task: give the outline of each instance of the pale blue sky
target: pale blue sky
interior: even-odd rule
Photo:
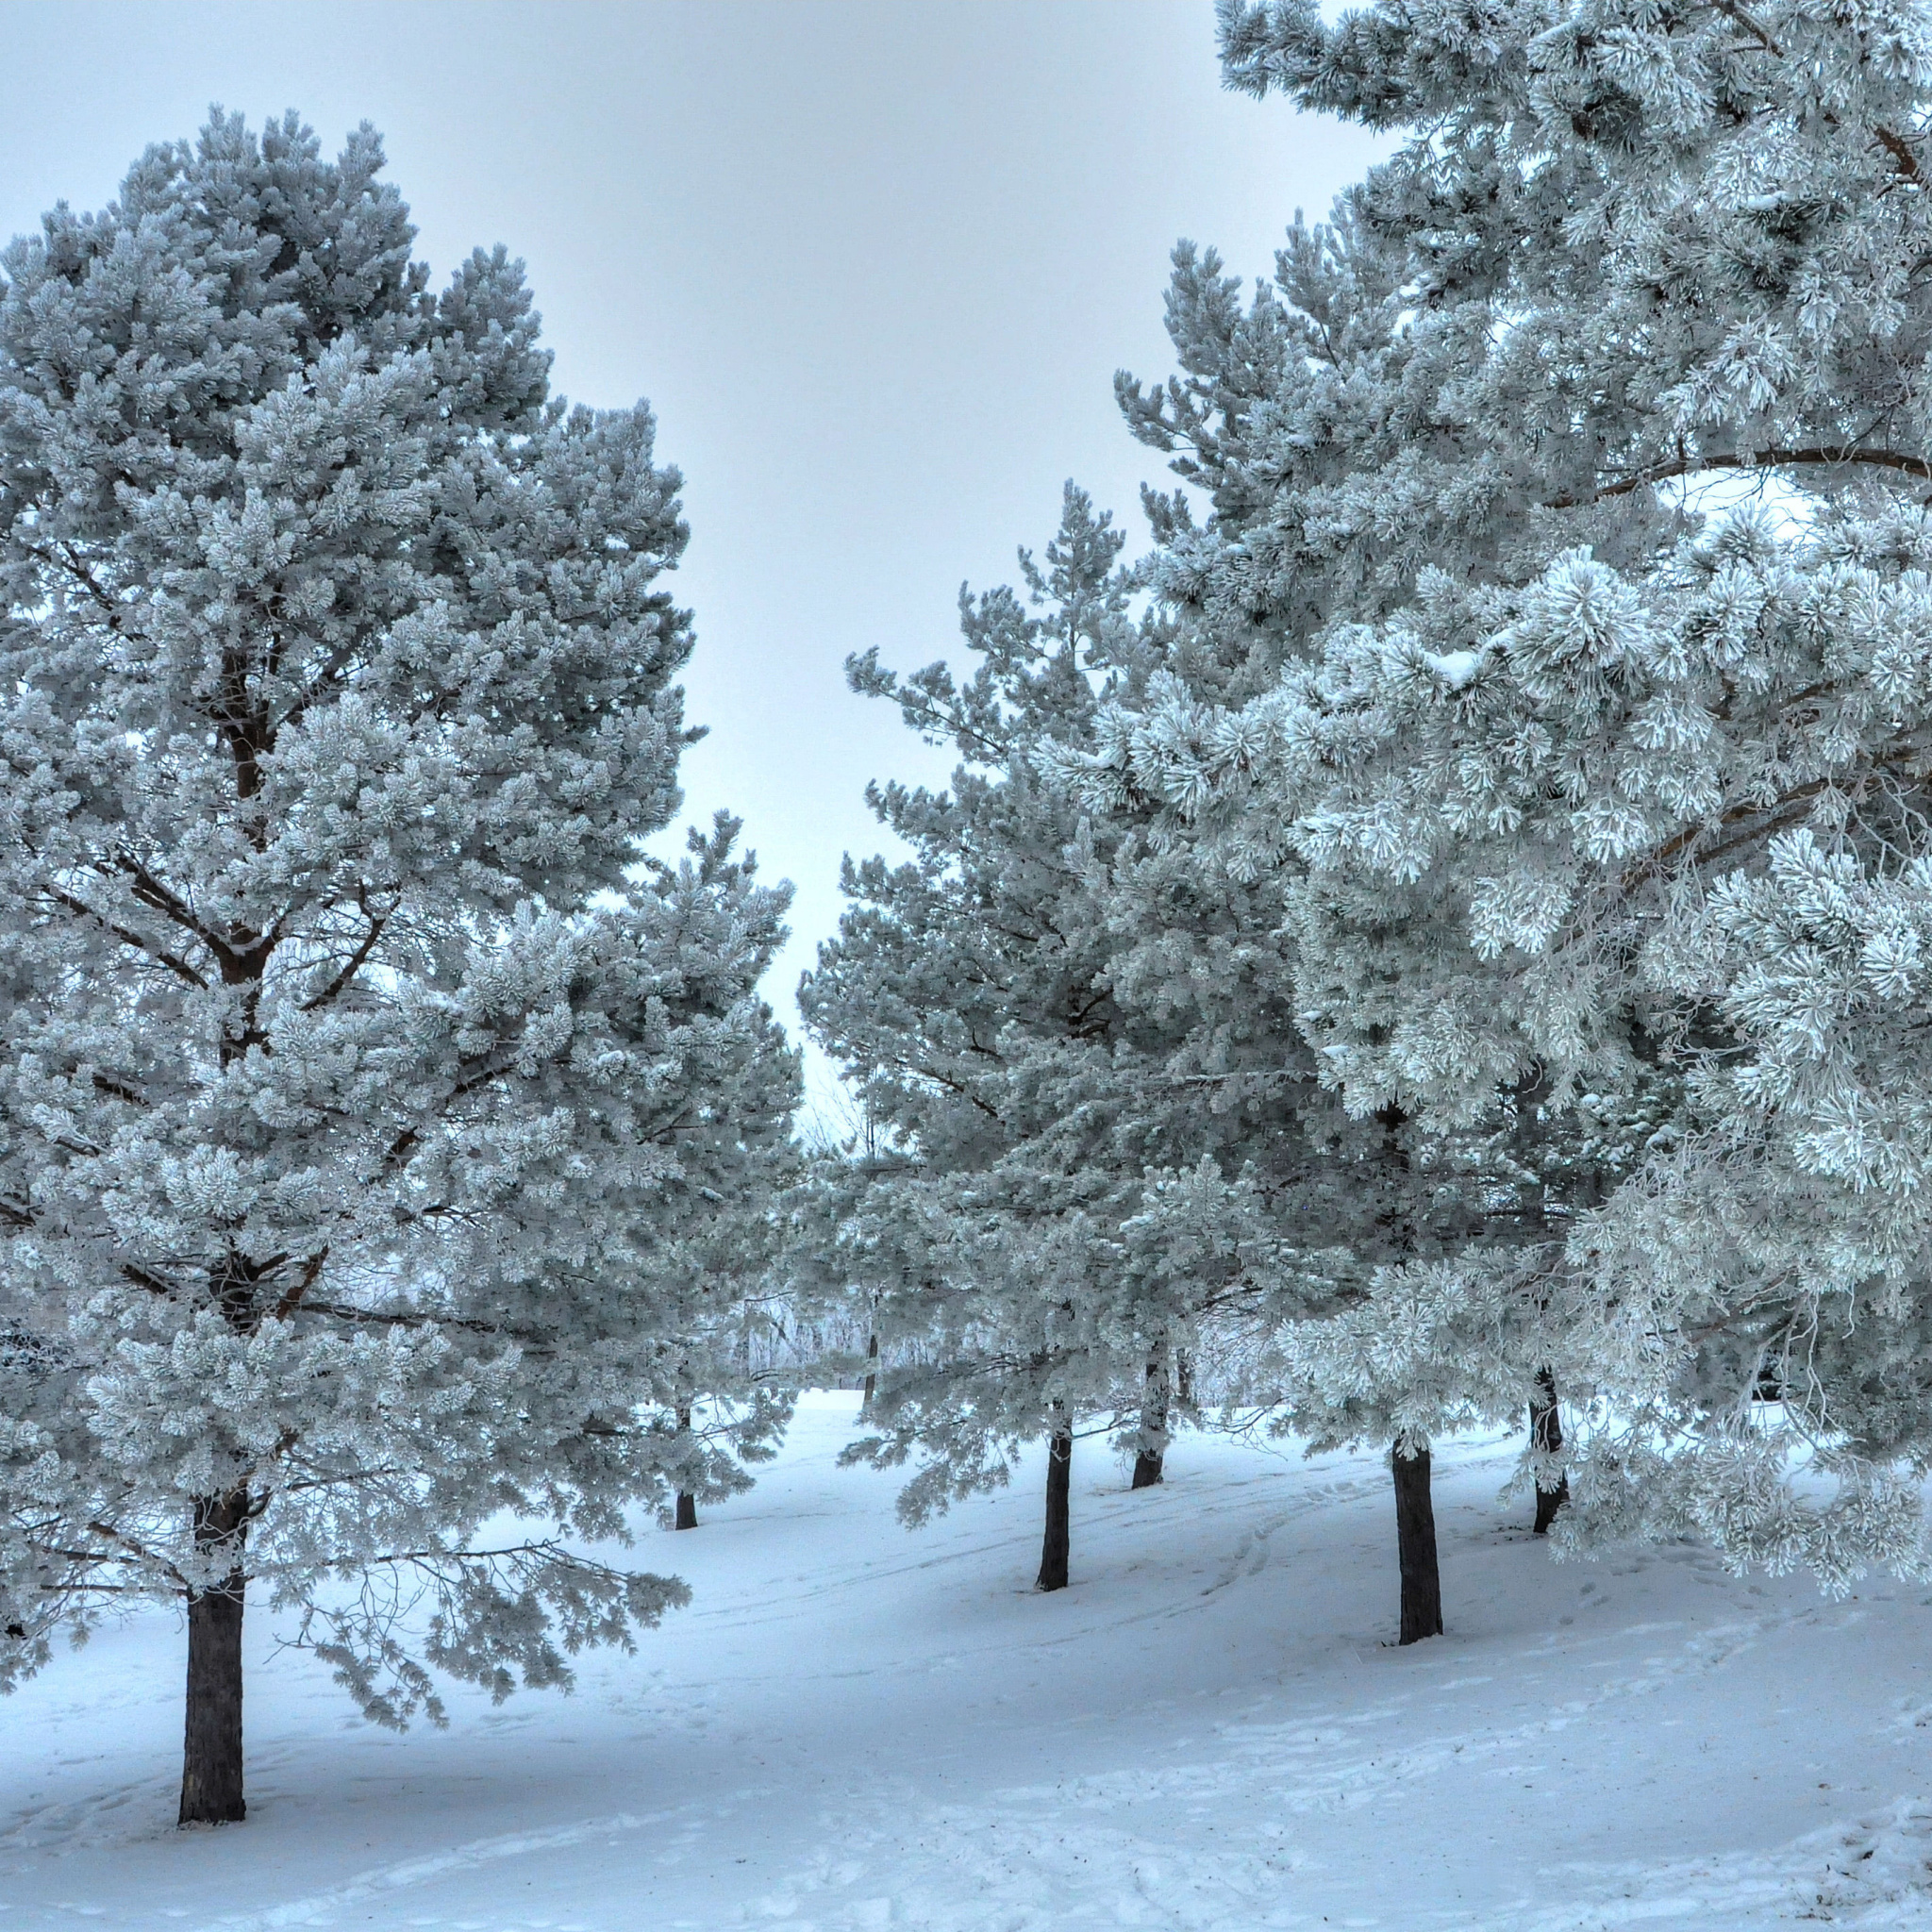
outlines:
[[[259,120],[294,106],[333,149],[358,120],[375,122],[439,276],[474,244],[502,242],[526,259],[564,392],[604,406],[648,396],[659,415],[661,454],[684,470],[692,541],[674,590],[698,615],[690,712],[712,733],[686,762],[687,814],[737,809],[768,873],[795,881],[794,938],[768,990],[790,1024],[795,981],[839,917],[839,855],[881,846],[860,795],[868,776],[944,774],[888,710],[845,692],[842,658],[872,645],[905,668],[954,651],[957,588],[1009,580],[1014,548],[1052,534],[1063,478],[1075,476],[1144,543],[1137,486],[1163,470],[1121,426],[1110,394],[1115,369],[1163,377],[1172,366],[1160,320],[1168,250],[1181,235],[1216,245],[1239,272],[1263,275],[1294,206],[1319,212],[1371,157],[1360,133],[1220,90],[1208,0],[1047,0],[914,6],[836,0],[505,4],[505,0],[287,0],[275,4],[0,3],[0,232],[19,232],[58,198],[96,208],[147,142],[192,133],[214,100]]]

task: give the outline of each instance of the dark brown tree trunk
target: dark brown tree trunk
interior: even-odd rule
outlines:
[[[860,1414],[861,1419],[869,1415],[875,1392],[876,1379],[876,1364],[879,1351],[877,1335],[875,1331],[869,1336],[867,1355],[868,1368],[864,1380]]]
[[[1395,1492],[1401,1590],[1401,1622],[1399,1642],[1404,1645],[1443,1633],[1438,1556],[1431,1493],[1430,1453],[1425,1449],[1414,1456],[1405,1456],[1398,1441],[1391,1456]]]
[[[1141,1428],[1141,1439],[1130,1487],[1137,1491],[1161,1484],[1164,1473],[1164,1446],[1167,1435],[1169,1409],[1169,1377],[1164,1350],[1147,1361]]]
[[[694,1492],[679,1491],[676,1495],[674,1526],[675,1530],[690,1530],[698,1526]],[[676,1410],[676,1419],[680,1436],[689,1437],[691,1419],[691,1410],[690,1405],[681,1405]]]
[[[1176,1350],[1175,1355],[1175,1394],[1184,1409],[1192,1409],[1194,1399],[1191,1356],[1185,1350]]]
[[[1055,1405],[1047,1471],[1045,1520],[1041,1562],[1036,1587],[1044,1592],[1066,1588],[1069,1580],[1071,1455],[1073,1439],[1071,1422],[1061,1406]]]
[[[1553,1454],[1560,1451],[1564,1444],[1554,1372],[1546,1367],[1538,1375],[1538,1391],[1528,1407],[1531,1445],[1535,1451]],[[1568,1499],[1567,1473],[1559,1477],[1555,1488],[1546,1490],[1538,1479],[1534,1534],[1545,1535]]]
[[[195,1506],[194,1534],[199,1545],[221,1544],[235,1561],[221,1582],[189,1597],[184,1767],[178,1815],[179,1824],[240,1823],[245,1816],[242,1743],[242,1632],[246,1577],[241,1562],[249,1502],[245,1489],[200,1500]]]

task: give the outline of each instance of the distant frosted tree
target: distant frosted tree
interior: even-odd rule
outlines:
[[[1278,1251],[1293,1241],[1311,1165],[1301,1108],[1316,1087],[1281,1064],[1301,1048],[1278,976],[1277,906],[1141,842],[1133,827],[1077,809],[1048,768],[1070,746],[1085,746],[1103,697],[1143,685],[1169,641],[1132,617],[1119,535],[1070,487],[1059,530],[1039,563],[1025,557],[1026,598],[1002,590],[961,606],[973,671],[958,680],[943,664],[896,678],[867,658],[849,666],[856,686],[897,702],[909,726],[958,750],[962,761],[947,792],[882,786],[869,795],[914,857],[847,866],[848,910],[800,994],[807,1020],[860,1087],[880,1137],[872,1158],[828,1171],[842,1279],[866,1283],[886,1349],[859,1454],[886,1463],[922,1458],[901,1506],[909,1519],[1007,1477],[1017,1443],[1044,1435],[1050,1446],[1042,1587],[1066,1580],[1070,1462],[1075,1432],[1111,1431],[1133,1455],[1137,1486],[1158,1480],[1175,1407],[1177,1361],[1226,1305],[1287,1277]]]
[[[1741,1562],[1807,1563],[1835,1584],[1867,1562],[1924,1560],[1917,1480],[1928,1461],[1924,1065],[1913,1022],[1926,927],[1928,524],[1926,120],[1932,55],[1923,10],[1599,4],[1386,5],[1326,26],[1310,5],[1227,3],[1221,17],[1227,77],[1396,133],[1398,151],[1346,197],[1331,230],[1293,230],[1273,290],[1245,307],[1211,262],[1184,258],[1174,301],[1198,358],[1161,392],[1125,391],[1138,425],[1213,496],[1212,525],[1171,532],[1160,579],[1206,625],[1281,639],[1274,688],[1232,703],[1178,682],[1100,722],[1086,795],[1154,800],[1226,864],[1289,880],[1307,1037],[1355,1115],[1398,1110],[1436,1145],[1481,1129],[1524,1090],[1564,1117],[1576,1159],[1540,1251],[1483,1255],[1359,1337],[1424,1385],[1415,1348],[1434,1334],[1477,1393],[1507,1366],[1534,1402],[1573,1374],[1610,1396],[1609,1419],[1571,1460],[1573,1535],[1692,1529]],[[1486,1307],[1508,1270],[1519,1296],[1483,1347],[1443,1309]]]
[[[724,827],[689,864],[631,881],[642,840],[674,814],[689,623],[658,585],[687,538],[645,408],[597,413],[555,400],[519,264],[478,252],[436,294],[367,127],[330,164],[292,116],[259,134],[217,115],[195,143],[151,148],[99,215],[58,209],[7,252],[0,317],[0,1682],[43,1663],[51,1632],[142,1595],[186,1601],[190,1637],[183,1822],[242,1817],[241,1626],[252,1582],[380,1721],[436,1707],[432,1669],[491,1688],[568,1682],[564,1653],[653,1624],[684,1588],[575,1554],[666,1496],[678,1345],[692,1326],[689,1275],[667,1265],[781,1141],[795,1069],[753,987],[781,939],[786,893],[757,887]],[[508,1511],[555,1528],[478,1544],[479,1525]]]
[[[910,863],[848,862],[844,886],[854,904],[800,991],[806,1020],[856,1080],[882,1150],[851,1169],[852,1201],[839,1226],[852,1278],[870,1281],[885,1356],[868,1415],[867,1454],[895,1463],[918,1448],[926,1463],[901,1501],[908,1521],[1006,1476],[1019,1441],[1044,1435],[1050,1443],[1042,1589],[1067,1581],[1068,1488],[1075,1422],[1113,1404],[1118,1364],[1100,1324],[1096,1286],[1111,1266],[1110,1174],[1076,1165],[1085,1132],[1073,1090],[1103,1067],[1110,1008],[1092,932],[1078,920],[1079,879],[1065,857],[1075,828],[1058,800],[1041,792],[1024,755],[1043,722],[1092,708],[1083,660],[1126,623],[1118,536],[1071,491],[1061,529],[1032,589],[1052,607],[1041,619],[1006,590],[962,607],[964,628],[980,662],[962,689],[941,664],[901,681],[867,658],[848,666],[855,688],[893,699],[923,736],[958,745],[965,760],[949,793],[875,786],[867,792],[881,819],[914,849]]]
[[[727,1135],[717,1141],[701,1185],[655,1203],[630,1292],[648,1296],[656,1311],[658,1367],[647,1391],[658,1407],[641,1411],[671,1435],[662,1457],[674,1529],[697,1527],[697,1507],[741,1493],[753,1485],[752,1468],[772,1458],[792,1414],[797,1376],[772,1368],[763,1348],[775,1321],[773,1273],[781,1250],[781,1204],[799,1164],[789,1128],[799,1079],[796,1056],[785,1048],[768,1009],[759,1008],[762,1048],[729,1072],[738,1084]],[[675,867],[652,858],[645,867],[658,894],[710,908],[741,892],[755,873],[751,857],[732,858],[741,822],[721,812],[708,838],[693,828],[688,839],[690,856]],[[730,933],[722,926],[691,935],[694,965],[709,944],[730,945]]]

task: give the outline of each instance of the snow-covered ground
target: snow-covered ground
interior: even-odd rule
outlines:
[[[1923,1591],[1877,1580],[1833,1605],[1804,1578],[1735,1580],[1693,1548],[1641,1549],[1599,1564],[1556,1564],[1496,1496],[1513,1448],[1477,1441],[1439,1452],[1436,1493],[1450,1635],[1405,1651],[1384,1646],[1395,1616],[1392,1502],[1378,1462],[1184,1438],[1163,1489],[1133,1495],[1099,1442],[1075,1452],[1074,1587],[1037,1596],[1039,1472],[914,1535],[894,1524],[891,1476],[834,1468],[857,1398],[808,1397],[786,1453],[750,1496],[711,1511],[696,1535],[651,1535],[640,1556],[687,1576],[697,1596],[633,1657],[588,1657],[575,1697],[452,1698],[452,1728],[396,1737],[366,1727],[310,1658],[276,1653],[258,1616],[248,1691],[250,1822],[224,1831],[175,1832],[182,1640],[165,1615],[108,1631],[0,1707],[0,1932],[33,1926],[585,1928],[761,1927],[1012,1932],[1094,1926],[1484,1928],[1564,1932],[1627,1926],[1932,1925],[1932,1607]]]

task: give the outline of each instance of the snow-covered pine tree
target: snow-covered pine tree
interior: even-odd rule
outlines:
[[[659,1355],[658,1425],[670,1433],[663,1475],[672,1491],[671,1526],[696,1528],[698,1507],[741,1493],[753,1485],[752,1467],[771,1459],[793,1412],[795,1377],[770,1366],[760,1346],[775,1321],[773,1273],[782,1247],[781,1203],[797,1175],[798,1151],[788,1132],[799,1071],[767,1008],[759,1015],[768,1049],[745,1064],[735,1134],[717,1144],[718,1164],[701,1185],[656,1207],[647,1258],[653,1302],[662,1309]],[[693,828],[688,837],[689,856],[675,866],[649,858],[644,869],[658,894],[701,906],[748,884],[756,869],[751,856],[731,857],[742,822],[721,811],[708,837]],[[694,930],[691,943],[701,949],[709,937]]]
[[[0,305],[0,1683],[39,1667],[54,1632],[145,1595],[186,1602],[190,1636],[183,1822],[242,1816],[241,1631],[252,1584],[380,1721],[438,1710],[431,1670],[507,1690],[568,1681],[565,1653],[653,1624],[684,1589],[577,1553],[666,1496],[670,1349],[688,1329],[688,1291],[659,1268],[658,1229],[691,1230],[782,1133],[795,1070],[753,988],[781,939],[786,892],[758,887],[720,836],[694,865],[630,883],[642,841],[674,813],[689,623],[658,585],[686,540],[645,408],[598,413],[557,401],[519,265],[479,251],[437,295],[367,127],[330,163],[292,116],[256,134],[217,113],[196,142],[151,148],[99,215],[58,209],[7,252]],[[479,1543],[478,1526],[509,1511],[540,1526]]]
[[[1172,962],[1191,950],[1186,904],[1151,918],[1137,868],[1213,879],[1196,904],[1243,896],[1271,946],[1246,953],[1263,967],[1279,1024],[1248,1032],[1246,1082],[1334,1080],[1323,1038],[1304,1039],[1308,1016],[1338,999],[1373,1027],[1400,1019],[1400,994],[1374,978],[1391,924],[1405,915],[1427,931],[1427,908],[1400,912],[1386,897],[1353,908],[1308,883],[1274,826],[1254,827],[1225,808],[1225,774],[1202,761],[1199,741],[1275,686],[1339,610],[1399,607],[1422,523],[1396,517],[1362,525],[1354,548],[1338,542],[1357,475],[1430,440],[1416,422],[1416,395],[1389,374],[1402,345],[1388,257],[1343,211],[1335,229],[1312,232],[1297,223],[1277,263],[1277,284],[1243,309],[1239,284],[1186,242],[1177,249],[1167,316],[1182,374],[1152,396],[1124,376],[1119,390],[1130,422],[1215,508],[1208,526],[1196,529],[1186,494],[1145,498],[1161,546],[1140,570],[1165,615],[1159,661],[1110,691],[1091,728],[1098,749],[1061,756],[1058,769],[1108,822],[1141,824],[1102,887],[1122,933],[1158,935],[1130,951]],[[1325,1185],[1303,1194],[1267,1291],[1263,1275],[1242,1300],[1259,1326],[1374,1296],[1383,1272],[1465,1251],[1518,1245],[1570,1206],[1557,1180],[1569,1122],[1525,1090],[1508,1096],[1490,1131],[1442,1143],[1411,1119],[1397,1091],[1346,1109],[1299,1098],[1308,1150],[1327,1166]],[[1405,1604],[1433,1606],[1440,1598],[1426,1488],[1424,1411],[1472,1420],[1480,1407],[1411,1403],[1379,1370],[1338,1357],[1374,1332],[1359,1315],[1324,1332],[1246,1351],[1239,1394],[1322,1442],[1357,1440],[1384,1424],[1394,1439]],[[1201,1008],[1193,1035],[1196,1053],[1224,1054],[1229,1015]],[[1348,1429],[1309,1373],[1320,1364],[1342,1376]],[[1525,1467],[1560,1485],[1547,1420]],[[1432,1635],[1440,1617],[1433,1607],[1404,1616],[1406,1630]],[[1191,964],[1196,987],[1219,976],[1210,952]],[[1395,1283],[1393,1308],[1414,1304],[1415,1283]],[[1492,1402],[1497,1379],[1485,1361],[1475,1378]],[[1457,1332],[1453,1323],[1433,1329],[1439,1347]],[[1523,1392],[1541,1388],[1532,1364]]]
[[[1836,1583],[1868,1561],[1924,1559],[1915,1473],[1927,1458],[1923,1097],[1928,1074],[1909,1024],[1925,910],[1928,674],[1924,263],[1932,247],[1923,142],[1932,68],[1922,10],[1583,4],[1387,6],[1325,27],[1311,6],[1230,4],[1222,20],[1229,78],[1402,133],[1405,144],[1349,198],[1329,255],[1360,248],[1384,293],[1372,355],[1337,358],[1335,330],[1310,307],[1233,424],[1206,421],[1224,465],[1214,529],[1174,554],[1203,600],[1299,633],[1276,691],[1231,711],[1166,692],[1141,717],[1104,721],[1110,791],[1136,787],[1217,827],[1236,863],[1305,867],[1331,934],[1304,944],[1311,1039],[1358,1112],[1396,1102],[1442,1133],[1480,1121],[1512,1085],[1535,1074],[1608,1152],[1608,1200],[1576,1214],[1532,1291],[1545,1327],[1618,1406],[1578,1469],[1576,1531],[1694,1527],[1740,1561],[1807,1562]],[[1186,386],[1140,406],[1151,432],[1191,435]],[[1836,1482],[1835,1500],[1814,1506],[1790,1480],[1793,1456]]]
[[[874,805],[915,854],[908,863],[847,865],[846,889],[856,902],[800,994],[809,1024],[861,1087],[871,1119],[889,1131],[874,1157],[827,1174],[841,1196],[832,1277],[867,1282],[886,1348],[861,1456],[883,1462],[924,1458],[901,1505],[908,1519],[1006,1477],[1016,1443],[1044,1433],[1053,1443],[1042,1585],[1057,1588],[1066,1571],[1065,1484],[1075,1427],[1097,1420],[1121,1429],[1144,1477],[1165,1450],[1175,1353],[1193,1344],[1200,1321],[1271,1249],[1267,1187],[1245,1168],[1288,1121],[1278,1060],[1244,1086],[1239,1060],[1253,1029],[1291,1024],[1246,953],[1271,946],[1266,924],[1245,928],[1240,894],[1162,959],[1143,924],[1111,925],[1114,905],[1094,887],[1122,858],[1120,826],[1106,827],[1104,851],[1058,786],[1043,783],[1038,755],[1058,742],[1083,743],[1105,679],[1132,675],[1151,646],[1128,613],[1118,536],[1072,489],[1043,570],[1023,558],[1037,613],[1006,590],[961,604],[965,637],[979,664],[962,685],[941,664],[898,680],[866,658],[851,667],[856,686],[897,701],[911,727],[958,750],[963,760],[949,793],[877,787]],[[1145,905],[1202,897],[1202,874],[1142,854]],[[1204,996],[1237,1015],[1215,1046],[1197,1019]],[[1114,968],[1138,945],[1132,1013]]]
[[[1101,1340],[1093,1285],[1113,1260],[1108,1214],[1091,1210],[1111,1176],[1083,1174],[1058,1138],[1080,1113],[1074,1091],[1104,1053],[1109,1005],[1091,931],[1067,914],[1080,886],[1068,854],[1076,827],[1030,773],[1023,753],[1045,716],[1076,716],[1093,703],[1083,663],[1105,633],[1127,624],[1117,534],[1070,488],[1060,536],[1047,553],[1054,609],[1038,619],[1008,590],[962,605],[962,626],[981,663],[962,688],[941,664],[901,682],[869,656],[847,666],[855,689],[898,702],[910,726],[933,742],[954,742],[965,758],[950,793],[872,785],[869,802],[915,856],[908,864],[845,862],[844,891],[856,902],[800,989],[805,1019],[854,1081],[884,1148],[834,1179],[852,1195],[836,1226],[846,1278],[870,1282],[874,1329],[887,1348],[868,1418],[874,1431],[847,1453],[893,1465],[918,1451],[924,1465],[901,1496],[901,1518],[914,1524],[958,1497],[1006,1480],[1019,1442],[1045,1435],[1050,1455],[1041,1588],[1067,1582],[1072,1438],[1078,1419],[1114,1405],[1118,1366]],[[1046,577],[1029,567],[1035,595],[1048,595]]]

